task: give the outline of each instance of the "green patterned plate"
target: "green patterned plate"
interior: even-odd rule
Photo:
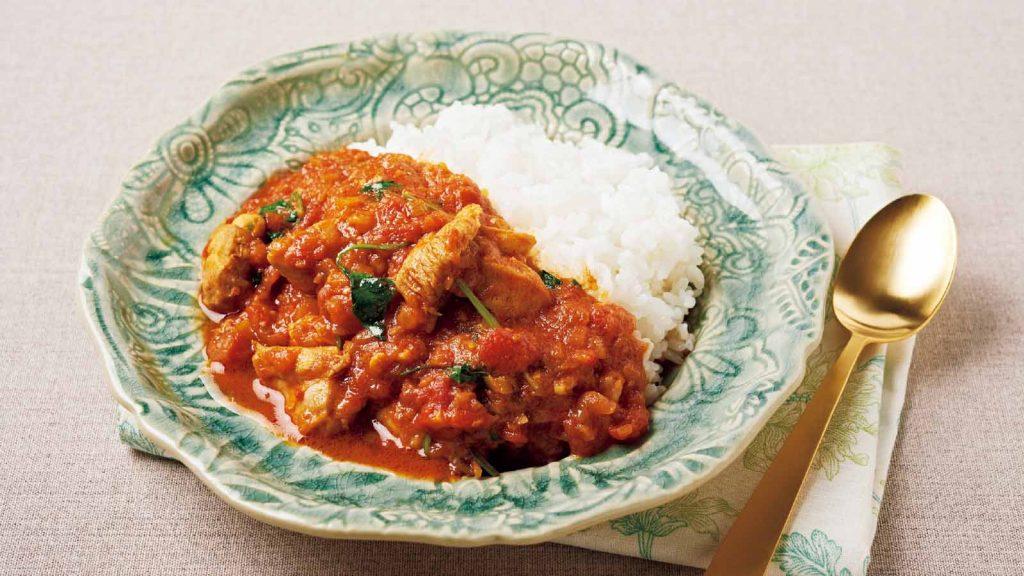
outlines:
[[[169,131],[128,175],[119,194],[86,243],[80,280],[87,312],[109,370],[116,399],[136,417],[143,434],[169,455],[183,462],[216,493],[241,511],[281,527],[329,537],[404,539],[456,545],[537,542],[679,497],[722,469],[739,453],[801,378],[807,353],[820,337],[833,251],[827,227],[808,205],[808,197],[747,131],[699,99],[612,48],[592,43],[539,35],[437,33],[391,36],[310,49],[270,60],[231,81],[191,118]],[[317,452],[282,441],[257,422],[214,399],[206,386],[196,298],[199,256],[208,234],[274,171],[300,165],[311,153],[369,137],[386,138],[390,121],[423,121],[454,101],[503,104],[545,126],[550,135],[567,138],[591,137],[613,146],[649,153],[674,180],[705,243],[707,287],[690,319],[697,345],[652,411],[652,432],[641,445],[501,475],[497,478],[441,483],[413,480],[365,466],[331,461]]]

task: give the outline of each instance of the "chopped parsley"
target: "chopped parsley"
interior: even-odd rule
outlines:
[[[398,375],[402,377],[408,376],[425,368],[426,366],[422,364],[419,364],[406,369],[401,371]]]
[[[499,475],[497,469],[484,458],[475,452],[471,452],[473,458],[485,473],[489,476],[495,477]]]
[[[265,215],[274,212],[280,212],[283,210],[291,210],[292,208],[291,203],[286,200],[282,199],[263,206],[259,210],[259,215]]]
[[[382,200],[384,192],[390,188],[398,186],[397,182],[391,181],[379,181],[368,183],[362,186],[361,192],[367,194],[371,194],[378,200]]]
[[[380,250],[391,251],[411,245],[407,242],[402,242],[400,243],[388,243],[380,244],[358,243],[349,244],[337,254],[336,261],[340,267],[340,257],[348,252],[361,249],[372,250]]]
[[[300,192],[294,191],[288,200],[282,199],[263,206],[259,209],[258,213],[264,217],[268,214],[274,213],[283,216],[288,225],[294,225],[304,214],[304,206]],[[268,241],[272,241],[284,235],[286,230],[277,230],[275,231],[269,231],[266,235]]]
[[[545,286],[549,288],[549,289],[553,289],[563,284],[562,280],[556,276],[545,270],[540,270],[539,274]]]
[[[460,290],[466,297],[481,316],[489,327],[495,328],[500,327],[500,323],[486,307],[477,297],[466,283],[461,279],[457,279],[456,283]]]
[[[384,317],[388,307],[395,294],[395,286],[393,280],[342,268],[350,282],[353,308],[354,315],[371,334],[380,340],[385,340]]]
[[[262,281],[263,275],[263,271],[259,269],[254,269],[250,276],[250,283],[254,286],[259,286]]]
[[[415,200],[421,202],[427,206],[435,210],[441,211],[445,211],[442,206],[434,202],[408,192],[404,191],[401,194],[403,198],[409,200]]]
[[[387,180],[372,182],[363,185],[361,188],[362,193],[374,196],[377,201],[381,200],[386,192],[393,188],[400,188],[400,185],[394,181]],[[407,200],[415,200],[422,203],[432,209],[441,211],[445,211],[442,206],[432,201],[403,190],[400,195]]]
[[[431,436],[429,434],[425,434],[422,440],[421,449],[425,457],[429,457],[429,452],[432,442]]]
[[[303,210],[302,200],[298,192],[292,194],[290,201],[282,199],[263,206],[259,210],[259,214],[266,216],[267,214],[274,213],[282,215],[288,223],[293,224],[297,222]]]
[[[459,383],[475,383],[482,382],[484,377],[488,375],[487,371],[481,368],[475,368],[467,364],[459,364],[451,367],[447,370],[448,376],[453,380]]]

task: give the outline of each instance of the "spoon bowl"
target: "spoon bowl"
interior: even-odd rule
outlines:
[[[955,225],[951,215],[942,202],[931,196],[917,194],[903,197],[884,207],[861,229],[840,265],[835,285],[833,304],[838,320],[852,332],[859,333],[876,342],[887,342],[907,338],[927,324],[941,306],[955,273],[957,242]]]

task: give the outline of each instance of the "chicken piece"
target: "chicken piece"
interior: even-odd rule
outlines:
[[[201,282],[200,291],[203,304],[209,309],[219,313],[229,313],[238,309],[253,288],[252,275],[254,268],[265,259],[265,247],[260,240],[262,233],[262,218],[254,214],[243,214],[236,217],[229,223],[222,224],[214,230],[205,249],[201,267]]]
[[[273,241],[269,247],[267,257],[269,262],[274,266],[293,284],[305,292],[312,293],[316,291],[314,280],[317,265],[322,259],[334,257],[349,241],[339,229],[339,221],[335,219],[326,219],[293,233],[282,236]]]
[[[404,299],[403,310],[398,313],[408,321],[407,326],[425,328],[428,332],[432,329],[444,298],[467,263],[465,257],[470,251],[481,226],[482,208],[475,203],[464,207],[446,224],[436,232],[423,236],[409,253],[395,277],[395,286]]]
[[[485,239],[481,239],[479,264],[465,275],[466,282],[487,308],[501,321],[510,321],[520,318],[533,316],[542,308],[550,305],[553,299],[551,292],[544,284],[538,273],[521,259],[504,254],[496,244]]]
[[[527,256],[536,243],[535,238],[529,234],[518,232],[506,226],[499,226],[485,225],[481,227],[481,236],[492,240],[499,248],[504,253],[509,255],[522,256]]]
[[[347,368],[351,362],[350,349],[341,350],[334,346],[303,347],[291,346],[264,346],[256,344],[253,359],[253,365],[262,383],[281,392],[285,400],[285,409],[300,432],[306,435],[318,430],[330,433],[336,431],[338,423],[330,418],[335,394],[340,394],[334,377]]]

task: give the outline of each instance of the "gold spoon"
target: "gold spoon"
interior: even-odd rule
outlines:
[[[857,235],[841,264],[836,279],[833,300],[836,317],[851,333],[851,337],[742,511],[717,550],[705,576],[762,576],[770,562],[808,471],[852,370],[866,345],[907,339],[926,325],[941,306],[953,278],[956,264],[957,234],[952,216],[940,200],[926,195],[909,195],[890,203],[868,221]]]

